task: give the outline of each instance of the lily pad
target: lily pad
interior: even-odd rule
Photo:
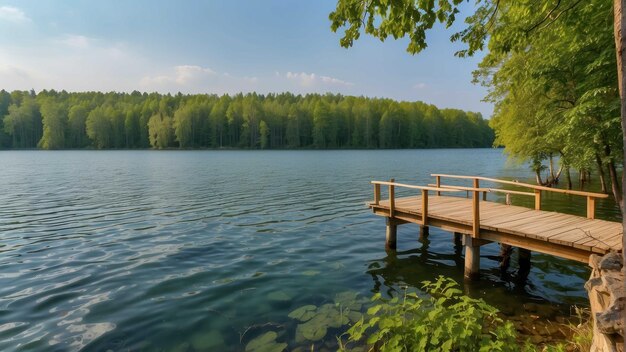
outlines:
[[[277,333],[273,331],[269,331],[269,332],[257,337],[249,342],[246,346],[245,351],[248,352],[281,352],[285,350],[287,346],[287,343],[282,343],[276,342]]]
[[[289,313],[288,317],[304,322],[308,321],[316,315],[315,310],[316,310],[316,306],[312,305],[307,305],[300,307],[290,313]]]
[[[296,342],[303,342],[307,340],[315,342],[321,340],[326,336],[327,330],[327,326],[325,325],[323,320],[317,319],[313,319],[306,323],[299,324],[296,329]]]
[[[287,301],[291,300],[292,296],[284,291],[276,291],[269,293],[267,297],[270,301]]]
[[[334,302],[340,305],[342,309],[348,309],[351,311],[358,311],[362,308],[362,303],[357,299],[358,293],[354,291],[347,291],[339,293],[335,296]]]
[[[339,310],[339,308],[332,304],[325,304],[318,309],[318,313],[312,320],[318,319],[319,320],[329,327],[338,328],[348,323],[349,320],[345,313],[343,314]]]

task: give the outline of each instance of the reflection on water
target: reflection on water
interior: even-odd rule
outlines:
[[[429,172],[472,174],[533,181],[527,168],[507,164],[500,150],[427,150],[423,151],[221,151],[124,151],[0,152],[0,350],[70,351],[75,350],[242,350],[246,342],[270,328],[279,332],[278,338],[293,345],[295,325],[286,314],[305,304],[320,306],[331,302],[337,293],[353,289],[365,297],[379,291],[394,295],[402,286],[420,287],[422,281],[445,275],[462,282],[463,264],[461,249],[449,233],[432,227],[428,238],[420,238],[418,225],[399,226],[397,253],[384,251],[384,221],[369,212],[363,204],[372,197],[371,179],[394,179],[409,183],[430,183]],[[515,259],[505,276],[498,267],[499,246],[490,243],[481,250],[481,281],[464,285],[466,292],[513,313],[527,303],[555,306],[566,314],[572,304],[585,304],[584,282],[590,271],[582,264],[534,253],[528,280],[519,280]],[[584,214],[584,199],[548,194],[544,196],[545,208]],[[620,214],[610,201],[598,201],[597,216],[615,220]],[[514,198],[515,205],[533,201]]]

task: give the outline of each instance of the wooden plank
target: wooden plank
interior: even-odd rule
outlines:
[[[529,233],[548,231],[552,229],[560,227],[562,223],[568,223],[566,222],[576,221],[576,219],[570,218],[564,218],[555,213],[542,212],[521,220],[517,220],[499,224],[497,227],[504,229],[513,229],[518,231],[531,232]]]
[[[608,241],[616,237],[620,237],[622,233],[614,233],[603,231],[604,232],[596,231],[587,231],[589,236],[587,240],[582,240],[577,242],[578,244],[591,246],[593,247],[597,247],[603,250],[608,250],[612,248],[608,243]]]
[[[555,237],[560,234],[565,232],[576,231],[590,231],[597,234],[604,233],[606,229],[611,233],[614,228],[613,224],[608,224],[596,222],[592,222],[584,221],[585,219],[580,218],[574,222],[563,227],[553,233],[549,233],[548,236],[550,238]]]
[[[528,238],[529,237],[540,239],[546,241],[548,237],[548,232],[561,229],[565,226],[569,226],[576,223],[577,219],[558,219],[558,217],[553,217],[549,224],[542,223],[538,223],[533,226],[532,224],[528,225],[524,225],[524,229],[516,228],[513,230],[526,233]],[[534,221],[531,218],[530,221]]]
[[[518,220],[523,219],[527,219],[533,215],[525,212],[523,213],[512,213],[504,214],[500,216],[483,216],[483,223],[487,224],[494,227],[499,227],[503,224],[509,223]]]
[[[536,213],[533,211],[528,211],[526,212],[514,212],[503,216],[499,219],[491,217],[489,221],[486,220],[490,225],[498,227],[499,226],[504,226],[504,224],[511,223],[520,220],[528,221],[529,218],[534,218]]]
[[[543,253],[558,256],[563,258],[570,259],[585,263],[588,263],[590,252],[567,246],[563,246],[527,238],[511,235],[504,235],[485,230],[482,234],[482,238],[496,242],[498,242]]]
[[[537,214],[529,214],[525,217],[521,219],[504,219],[504,221],[499,223],[494,226],[503,231],[508,231],[513,230],[519,232],[528,233],[527,229],[534,228],[539,228],[551,227],[554,221],[559,217],[554,214],[546,213],[541,213]]]

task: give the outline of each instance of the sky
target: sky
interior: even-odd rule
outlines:
[[[407,41],[390,39],[384,42],[363,34],[350,50],[339,46],[340,32],[332,33],[327,15],[336,7],[334,0],[214,0],[210,1],[116,0],[85,1],[65,0],[0,0],[0,89],[12,90],[124,91],[232,94],[242,92],[342,93],[348,95],[389,98],[406,101],[422,101],[444,108],[455,108],[479,112],[488,118],[494,110],[490,104],[481,101],[487,92],[484,88],[471,83],[471,74],[483,55],[460,59],[452,54],[463,46],[448,40],[454,29],[462,29],[462,22],[449,30],[439,26],[427,34],[428,49],[414,57],[406,52]]]

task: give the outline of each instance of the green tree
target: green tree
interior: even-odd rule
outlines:
[[[269,128],[267,124],[262,119],[259,125],[260,137],[260,143],[261,149],[265,149],[268,147],[269,143]]]
[[[167,148],[171,146],[173,140],[172,121],[171,117],[167,116],[163,113],[157,113],[151,117],[148,123],[149,136],[150,140],[150,144],[153,148],[158,149],[162,149]]]
[[[316,103],[315,108],[313,114],[313,137],[314,145],[318,148],[325,148],[329,146],[331,141],[330,142],[331,119],[330,106],[324,101],[321,100]]]
[[[107,116],[107,107],[101,106],[92,110],[88,115],[86,121],[86,130],[88,137],[92,140],[94,148],[103,149],[112,147],[112,137],[113,131],[110,120]]]
[[[39,147],[45,149],[61,149],[65,147],[67,122],[68,119],[66,110],[64,106],[48,98],[41,106],[41,111],[43,127],[43,135],[38,144]]]
[[[17,94],[11,99],[16,102],[11,104],[8,109],[8,113],[4,118],[3,123],[5,132],[12,136],[12,146],[15,148],[32,148],[36,147],[38,142],[41,138],[42,134],[42,122],[39,108],[33,96],[26,94]]]
[[[68,137],[66,145],[73,148],[82,148],[88,145],[89,143],[86,130],[86,122],[89,112],[87,106],[81,104],[71,106],[68,114],[67,137]]]
[[[230,101],[230,97],[224,94],[212,108],[209,116],[211,125],[211,130],[212,134],[211,141],[211,146],[215,148],[219,147],[220,148],[224,146],[225,139],[225,135],[227,131],[227,111]]]

